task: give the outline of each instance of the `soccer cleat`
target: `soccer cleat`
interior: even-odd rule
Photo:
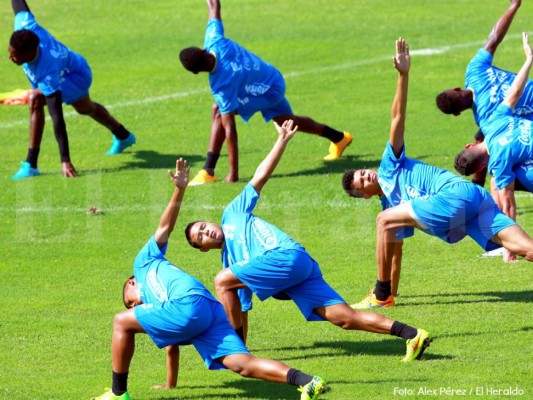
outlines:
[[[314,376],[312,380],[307,384],[297,389],[301,392],[300,400],[314,400],[319,398],[321,394],[325,393],[325,392],[329,391],[329,387],[327,386],[327,382],[322,378],[318,376]]]
[[[15,175],[12,176],[12,179],[20,179],[32,177],[40,175],[40,171],[36,168],[32,168],[30,164],[26,161],[21,163],[21,166]]]
[[[128,392],[126,392],[119,396],[115,395],[112,391],[113,390],[109,390],[100,396],[91,398],[91,400],[131,400],[130,396]]]
[[[417,329],[417,335],[415,338],[407,340],[406,343],[407,350],[406,355],[402,360],[404,362],[409,362],[415,359],[420,359],[422,356],[425,350],[431,343],[432,339],[428,332],[422,329]]]
[[[115,137],[113,137],[113,141],[111,147],[105,154],[108,155],[114,155],[122,153],[125,149],[131,146],[136,143],[136,138],[133,133],[130,132],[129,136],[126,139],[120,140]]]
[[[373,309],[378,308],[385,308],[394,306],[395,302],[393,296],[391,295],[385,300],[382,301],[377,299],[375,293],[371,293],[362,299],[359,303],[353,304],[350,307],[357,310]]]
[[[216,181],[216,177],[213,175],[214,176],[209,175],[205,169],[201,169],[197,174],[189,183],[188,186],[193,186],[202,185],[208,183],[212,183]]]
[[[346,148],[351,144],[352,140],[352,135],[348,132],[344,132],[344,137],[340,142],[336,143],[331,143],[329,147],[329,154],[322,158],[326,161],[331,161],[339,159]]]

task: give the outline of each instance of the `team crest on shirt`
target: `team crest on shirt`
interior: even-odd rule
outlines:
[[[259,219],[254,219],[252,226],[252,232],[256,238],[265,249],[271,249],[277,246],[277,238],[271,226],[268,225],[263,221]]]

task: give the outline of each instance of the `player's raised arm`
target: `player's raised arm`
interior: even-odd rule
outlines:
[[[533,51],[529,43],[528,38],[528,34],[524,32],[523,35],[523,47],[526,59],[522,67],[515,78],[503,103],[514,109],[520,98],[524,90],[526,84],[528,80],[529,73],[531,69],[533,62]]]
[[[259,193],[270,177],[277,165],[283,153],[288,142],[294,135],[298,129],[298,126],[295,126],[293,120],[286,120],[280,127],[276,122],[275,125],[279,135],[271,151],[258,167],[251,181],[252,184],[257,192]]]
[[[401,154],[404,144],[404,137],[406,113],[408,89],[408,77],[410,66],[409,46],[404,39],[400,37],[396,42],[396,54],[393,60],[394,67],[398,72],[397,86],[395,95],[392,106],[391,115],[391,119],[390,142],[394,152],[397,157]]]
[[[27,4],[25,0],[13,0],[11,1],[12,5],[12,8],[15,15],[19,13],[19,12],[26,11],[30,12],[29,6]]]
[[[493,55],[495,52],[498,46],[504,38],[511,24],[516,13],[521,5],[521,0],[511,0],[509,8],[505,12],[498,20],[493,27],[485,44],[483,48]]]
[[[211,19],[216,19],[221,20],[221,8],[220,1],[218,0],[205,0],[207,1],[208,13],[208,18]]]
[[[159,247],[161,248],[167,243],[176,223],[183,197],[189,181],[189,174],[190,168],[188,165],[187,161],[181,158],[176,161],[176,169],[174,174],[170,169],[168,172],[170,177],[176,188],[169,203],[162,216],[158,227],[154,235],[156,241]]]

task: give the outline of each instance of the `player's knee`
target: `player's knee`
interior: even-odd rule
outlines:
[[[224,269],[218,273],[214,280],[214,285],[217,292],[221,291],[225,291],[229,289],[229,282],[226,269]]]
[[[44,108],[46,102],[45,101],[45,97],[42,93],[42,92],[36,90],[32,90],[29,94],[28,99],[28,106],[30,110],[30,111],[34,111],[39,110]]]
[[[113,324],[114,330],[122,330],[120,331],[126,330],[127,320],[126,315],[123,313],[119,313],[114,316]]]
[[[215,119],[221,118],[220,109],[218,105],[218,104],[214,103],[212,107],[212,118]]]

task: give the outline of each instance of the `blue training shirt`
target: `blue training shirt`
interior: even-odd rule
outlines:
[[[473,91],[474,95],[474,103],[472,108],[476,124],[481,128],[482,123],[487,120],[498,106],[505,98],[512,83],[516,77],[515,73],[497,68],[492,65],[493,59],[493,55],[485,49],[481,48],[467,66],[465,77],[465,87]],[[533,82],[530,78],[525,87],[524,92],[516,106],[514,112],[515,115],[533,120]]]
[[[171,300],[180,299],[187,296],[194,295],[199,295],[210,299],[215,300],[213,296],[203,284],[197,279],[177,267],[167,260],[165,256],[167,245],[160,249],[153,235],[135,258],[133,270],[140,297],[145,306],[155,303],[159,303]]]
[[[485,134],[485,140],[489,154],[488,171],[494,177],[497,188],[500,190],[516,180],[516,176],[514,170],[517,165],[529,160],[533,158],[532,120],[521,118],[514,116],[511,108],[505,104],[501,104],[496,109],[491,117],[481,128]]]
[[[281,249],[293,249],[305,251],[304,247],[294,240],[290,236],[273,225],[256,216],[252,212],[260,196],[250,182],[243,190],[225,209],[222,216],[222,227],[225,238],[225,242],[222,252],[222,261],[224,268],[236,263],[245,263],[248,259],[254,258],[272,250]]]
[[[222,21],[215,19],[208,20],[204,43],[204,48],[216,56],[216,66],[214,71],[209,74],[209,80],[212,93],[220,109],[221,114],[227,114],[234,111],[238,112],[240,107],[246,105],[251,97],[264,95],[277,80],[279,73],[276,68],[265,62],[257,56],[235,42],[225,37]]]
[[[58,41],[45,29],[37,23],[32,13],[23,10],[15,15],[14,31],[24,29],[33,31],[39,38],[39,54],[34,62],[22,64],[23,69],[33,89],[39,88],[46,97],[62,89],[61,85],[64,79],[64,76],[71,72],[84,68],[85,63],[82,56],[74,52]]]

